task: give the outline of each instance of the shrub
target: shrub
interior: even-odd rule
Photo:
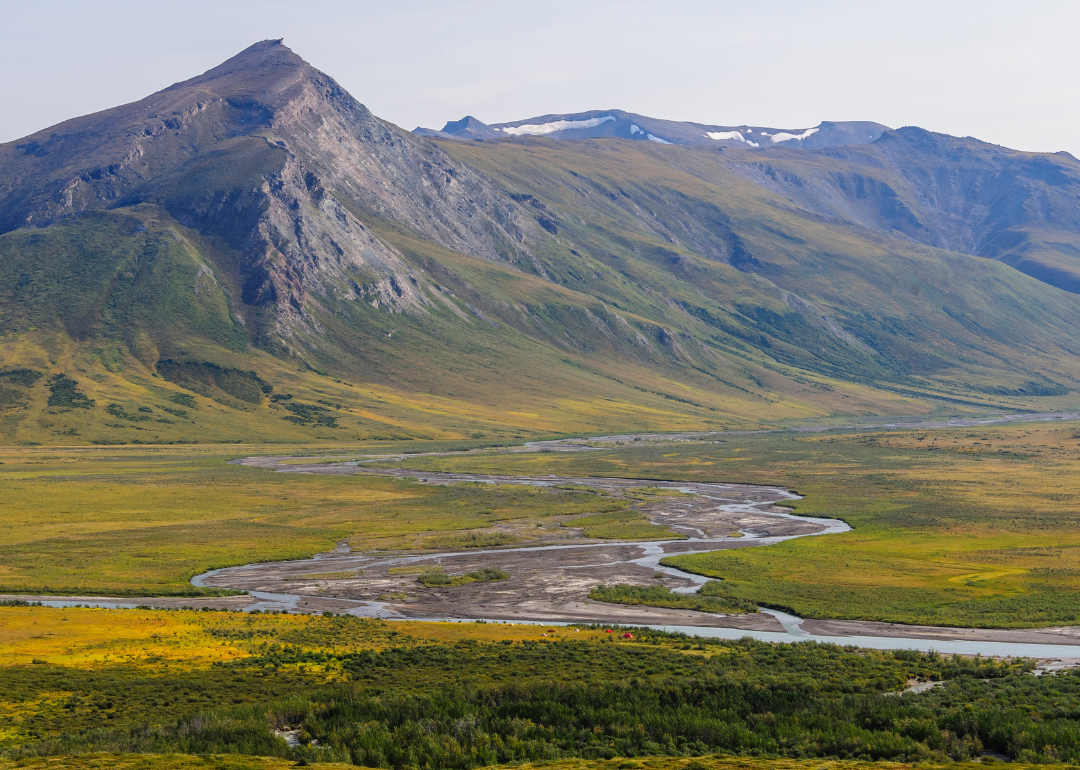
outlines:
[[[78,382],[64,374],[58,374],[49,379],[50,396],[47,405],[56,407],[79,408],[87,409],[93,406],[95,402],[77,389]]]

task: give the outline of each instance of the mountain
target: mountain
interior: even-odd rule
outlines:
[[[825,149],[813,159],[793,156],[758,158],[743,167],[748,177],[790,199],[793,203],[833,219],[887,233],[895,233],[928,245],[1002,261],[1029,275],[1072,292],[1080,292],[1080,163],[1068,153],[1033,153],[1016,151],[968,138],[957,138],[912,127],[886,132],[872,144]]]
[[[431,138],[481,140],[504,138],[500,132],[475,118],[471,116],[466,116],[460,120],[448,122],[441,131],[419,127],[413,130],[414,134]]]
[[[515,253],[522,235],[513,219],[511,201],[467,169],[454,166],[436,147],[414,140],[377,119],[338,86],[275,40],[258,44],[203,75],[129,105],[64,123],[0,148],[0,232],[56,222],[66,215],[89,210],[118,210],[151,203],[187,227],[232,246],[239,261],[230,268],[243,278],[240,288],[245,304],[255,307],[274,305],[283,337],[304,318],[303,308],[310,294],[350,297],[371,295],[397,307],[422,303],[400,258],[366,230],[357,215],[411,222],[420,235],[449,248],[496,260]]]
[[[657,119],[618,110],[601,110],[578,113],[546,115],[521,121],[487,125],[471,116],[449,122],[439,131],[420,127],[414,130],[415,134],[432,138],[476,140],[539,136],[560,140],[576,140],[603,137],[615,137],[666,144],[756,148],[795,147],[809,149],[871,143],[889,128],[873,122],[823,122],[815,127],[799,129],[784,129],[756,126],[720,126]]]
[[[706,146],[745,150],[800,149],[830,150],[817,156],[770,154],[751,155],[751,178],[801,206],[847,223],[905,235],[924,244],[1001,260],[1034,277],[1072,292],[1080,292],[1080,244],[1076,243],[1080,211],[1076,197],[1080,166],[1069,153],[1022,153],[968,138],[956,138],[909,126],[896,131],[872,122],[825,122],[809,129],[781,129],[756,126],[719,126],[660,120],[615,109],[571,114],[547,115],[517,122],[487,125],[471,116],[447,123],[441,131],[419,128],[413,132],[430,138],[486,141],[541,137],[559,140],[578,140],[613,137],[666,144]]]
[[[418,438],[513,440],[536,434],[704,429],[857,416],[1073,408],[1080,385],[1080,297],[1044,282],[1067,283],[1079,228],[1076,162],[1070,156],[1025,154],[914,129],[891,130],[832,123],[846,144],[820,131],[758,147],[730,139],[680,143],[668,123],[621,114],[596,125],[612,131],[625,119],[640,130],[581,141],[552,141],[555,132],[488,141],[418,137],[378,118],[278,41],[263,41],[208,72],[128,105],[72,120],[0,147],[0,437],[7,443],[69,443],[352,440]],[[482,138],[495,129],[468,117],[452,130]],[[666,141],[632,141],[643,131]]]

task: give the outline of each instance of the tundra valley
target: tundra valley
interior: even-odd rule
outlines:
[[[265,769],[299,766],[450,770],[503,766],[557,770],[852,770],[943,766],[1080,764],[1080,161],[1069,154],[1024,152],[917,128],[847,120],[800,128],[690,123],[607,109],[486,124],[471,116],[408,132],[380,118],[278,40],[262,41],[203,74],[126,105],[69,120],[0,147],[0,768]]]

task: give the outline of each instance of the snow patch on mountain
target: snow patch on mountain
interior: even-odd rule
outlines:
[[[760,145],[747,139],[738,131],[723,131],[719,132],[706,132],[705,136],[711,139],[718,141],[731,140],[746,143],[748,146],[756,148]],[[752,131],[747,132],[752,134]]]
[[[500,128],[493,129],[512,136],[539,136],[565,130],[594,128],[606,122],[615,120],[615,116],[607,115],[600,117],[582,120],[562,120],[541,124],[527,124],[519,126],[511,126]]]
[[[784,132],[780,132],[771,135],[762,131],[762,135],[769,137],[773,143],[777,143],[792,140],[803,140],[818,132],[819,128],[815,127],[806,130],[800,134],[795,134]]]
[[[710,138],[718,141],[725,140],[733,140],[743,142],[747,141],[739,131],[728,131],[726,132],[707,132],[705,135]]]

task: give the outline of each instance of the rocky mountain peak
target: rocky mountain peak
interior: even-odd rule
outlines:
[[[493,260],[515,260],[530,228],[518,226],[518,206],[474,171],[453,162],[440,148],[377,118],[331,78],[311,66],[276,39],[255,44],[215,68],[134,103],[72,120],[0,147],[0,233],[24,226],[42,226],[87,209],[119,209],[144,204],[157,205],[182,224],[233,246],[245,304],[276,306],[279,338],[288,340],[300,327],[315,332],[307,309],[321,297],[365,298],[387,309],[414,311],[426,303],[401,256],[372,232],[363,219],[391,222],[450,249]]]
[[[159,93],[163,95],[178,92],[190,93],[205,90],[218,96],[230,98],[251,98],[269,106],[279,101],[289,88],[302,78],[310,76],[315,70],[304,60],[283,44],[281,40],[267,40],[253,45],[219,65],[196,77],[173,85]]]
[[[203,74],[184,82],[190,84],[219,79],[232,74],[254,71],[265,72],[267,67],[288,66],[310,69],[310,65],[283,43],[283,39],[261,41],[252,45]]]

